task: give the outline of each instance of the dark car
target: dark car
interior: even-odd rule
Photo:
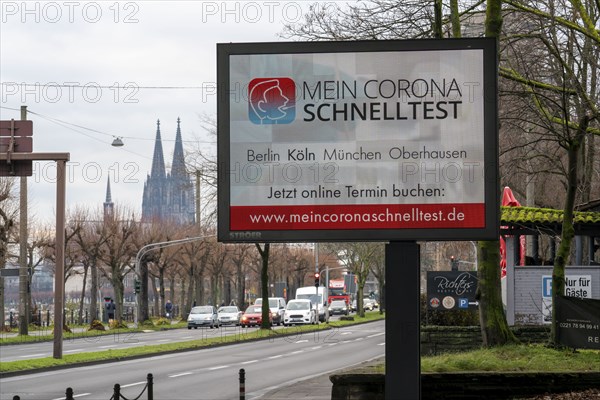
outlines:
[[[335,315],[335,314],[339,314],[348,315],[349,313],[349,307],[345,301],[343,300],[334,300],[330,303],[329,310],[330,314]]]
[[[250,305],[246,310],[242,316],[240,322],[240,327],[259,326],[262,324],[262,306]],[[272,325],[272,317],[270,312],[269,315],[269,321]]]

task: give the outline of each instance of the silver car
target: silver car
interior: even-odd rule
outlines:
[[[210,305],[204,306],[197,306],[192,308],[188,317],[187,321],[188,329],[192,329],[192,327],[196,329],[199,327],[208,326],[212,329],[212,328],[219,327],[218,315],[215,307]]]
[[[225,325],[229,324],[234,325],[239,325],[242,312],[241,312],[237,306],[223,306],[218,309],[218,320],[220,325]]]

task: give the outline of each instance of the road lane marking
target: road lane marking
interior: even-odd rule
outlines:
[[[70,350],[65,350],[64,353],[77,352],[85,350],[83,349],[74,349]]]
[[[295,351],[289,354],[293,355],[296,354],[303,353],[303,350],[297,350],[299,351]]]
[[[269,359],[275,359],[280,358],[284,355],[277,355],[273,356],[267,358]]]
[[[312,350],[316,350],[322,348],[322,346],[316,346],[311,348]]]
[[[223,365],[221,366],[214,367],[208,368],[208,369],[212,371],[213,370],[223,369],[229,367],[228,365]]]
[[[338,344],[338,342],[334,343],[331,343],[327,345],[329,346],[333,346]]]
[[[382,346],[385,345],[385,342],[378,344],[378,346]]]
[[[352,341],[348,340],[343,340],[345,341],[341,341],[341,343],[346,344],[346,343],[350,343]]]
[[[306,343],[309,341],[307,340],[299,340],[295,342],[296,344],[301,343]]]
[[[170,378],[174,378],[182,376],[190,375],[193,373],[191,372],[183,372],[185,373],[181,373],[167,376]]]
[[[156,340],[156,342],[165,342],[173,340],[171,339],[158,339],[160,340]]]
[[[46,354],[44,353],[37,353],[39,354],[34,354],[19,356],[20,358],[35,357],[43,356]]]
[[[113,345],[115,344],[111,345],[100,346],[97,348],[108,348],[117,347],[117,345]]]
[[[353,341],[360,341],[364,339],[363,337],[358,337],[360,338],[357,338]]]
[[[195,337],[192,336],[184,336],[186,337],[182,337],[182,339],[191,339]]]
[[[124,385],[120,385],[121,388],[125,388],[135,386],[146,384],[146,381],[139,381],[141,382],[137,382],[129,384]]]
[[[251,360],[243,362],[240,364],[244,365],[258,362],[260,360]]]
[[[352,332],[342,332],[341,335],[347,335],[352,334]]]
[[[378,336],[386,334],[383,332],[380,333],[374,334],[367,336],[369,338],[377,337]]]

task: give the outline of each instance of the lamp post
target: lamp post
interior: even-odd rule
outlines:
[[[151,251],[163,248],[177,245],[206,239],[207,238],[217,236],[215,235],[207,235],[205,236],[195,237],[162,242],[158,242],[145,245],[139,250],[136,256],[135,263],[135,272],[137,279],[141,280],[140,269],[140,264],[141,260],[145,254]],[[136,293],[135,300],[135,304],[134,323],[136,329],[138,327],[139,309],[139,298],[140,294]]]

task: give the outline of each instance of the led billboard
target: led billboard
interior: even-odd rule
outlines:
[[[497,69],[495,40],[483,39],[464,39],[389,41],[262,43],[231,43],[218,45],[218,239],[225,242],[431,240],[498,239]]]

